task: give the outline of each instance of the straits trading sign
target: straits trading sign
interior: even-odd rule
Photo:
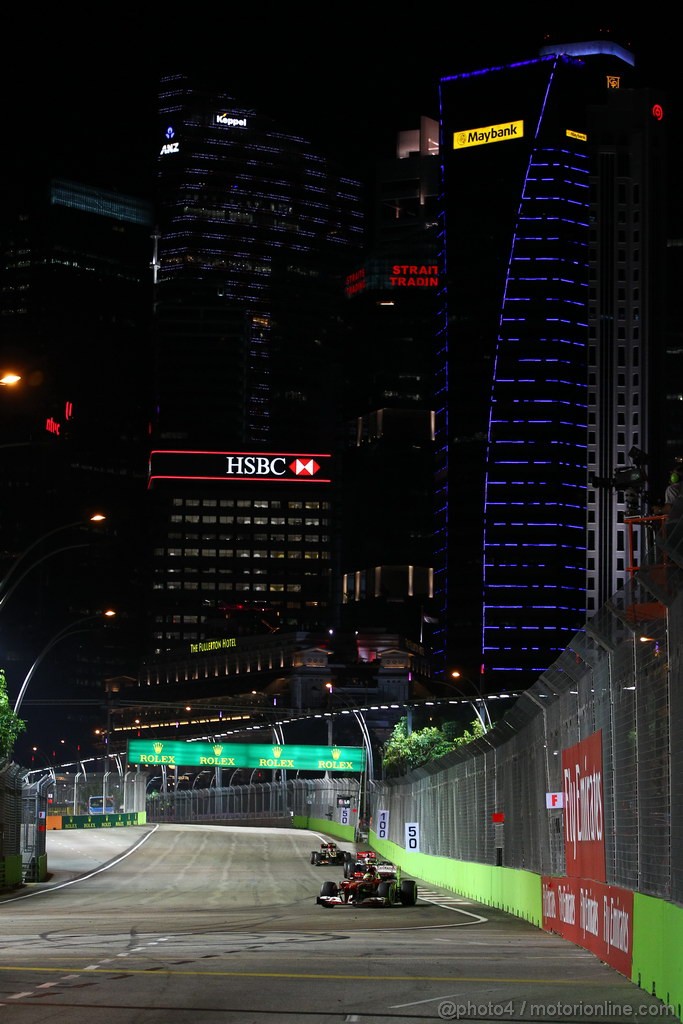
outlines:
[[[522,138],[524,134],[524,120],[469,129],[454,132],[453,139],[453,149],[458,150],[470,147]]]
[[[229,452],[154,450],[150,455],[148,487],[161,480],[245,481],[330,483],[331,454],[323,454],[268,452]]]
[[[157,739],[153,740],[130,739],[128,743],[127,759],[129,764],[160,766],[232,768],[246,768],[272,770],[301,770],[310,771],[363,772],[365,768],[365,749],[354,747],[277,744],[273,745],[226,742],[195,742]]]
[[[348,299],[364,291],[388,291],[399,288],[434,289],[439,288],[439,265],[435,263],[396,263],[386,260],[373,259],[368,261],[367,265],[349,274],[345,280],[345,294]]]

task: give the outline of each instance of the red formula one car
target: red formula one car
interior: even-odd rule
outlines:
[[[331,842],[322,842],[318,851],[311,851],[310,863],[315,866],[328,865],[345,865],[345,871],[347,862],[353,862],[353,854],[342,850],[335,843]]]
[[[400,868],[388,863],[380,863],[375,866],[374,875],[367,872],[359,879],[346,879],[338,883],[331,881],[323,882],[316,903],[326,907],[346,906],[373,907],[414,906],[417,901],[417,886],[415,881],[401,879]]]
[[[373,866],[377,865],[377,857],[374,851],[358,851],[355,856],[351,855],[344,863],[344,877],[347,879],[362,878],[362,876],[367,870],[368,866]]]

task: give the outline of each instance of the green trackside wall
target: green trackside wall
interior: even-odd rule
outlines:
[[[0,858],[0,891],[21,886],[23,881],[22,857],[20,853],[15,855],[8,855]]]
[[[411,853],[391,842],[378,839],[375,833],[371,831],[369,845],[382,856],[413,876],[424,881],[456,892],[486,905],[498,907],[506,912],[525,919],[538,927],[542,926],[542,889],[540,876],[523,870],[492,866],[417,853]]]
[[[332,821],[327,818],[322,819],[310,817],[293,815],[291,824],[293,828],[307,829],[324,833],[326,835],[330,835],[345,842],[353,844],[355,836],[355,829],[353,825],[342,825],[338,822]]]
[[[679,1019],[683,1019],[681,1015],[683,1004],[683,972],[680,967],[683,947],[683,907],[635,892],[634,896],[632,956],[632,981],[661,1000],[668,1006],[672,1006]]]

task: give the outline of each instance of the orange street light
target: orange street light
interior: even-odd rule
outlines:
[[[22,379],[20,375],[15,374],[11,372],[6,372],[0,379],[0,385],[11,386],[16,384]]]

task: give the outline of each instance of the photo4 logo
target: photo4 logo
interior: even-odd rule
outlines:
[[[148,488],[163,480],[185,480],[244,481],[331,483],[331,457],[329,453],[268,452],[227,452],[156,450],[150,453]]]

